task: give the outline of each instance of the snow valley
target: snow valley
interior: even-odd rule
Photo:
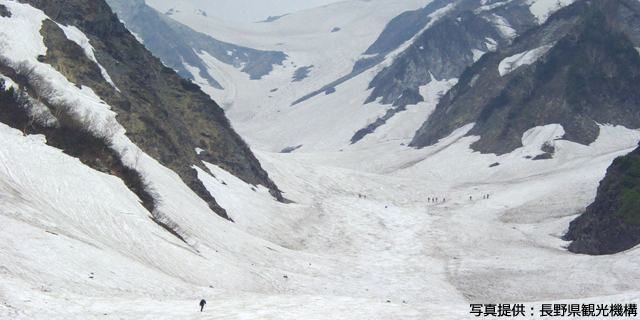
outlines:
[[[640,298],[640,250],[634,248],[610,255],[574,254],[563,239],[570,225],[593,201],[611,162],[637,148],[640,132],[633,119],[632,94],[624,102],[610,98],[607,90],[630,91],[622,71],[603,76],[602,105],[619,103],[628,109],[600,113],[566,89],[567,98],[547,87],[578,75],[544,72],[549,60],[563,67],[567,48],[601,50],[580,35],[599,14],[583,3],[531,1],[481,2],[350,0],[289,14],[267,22],[246,24],[216,20],[194,1],[108,1],[96,0],[0,1],[1,72],[4,85],[0,107],[0,319],[472,319],[491,315],[492,305],[501,305],[502,318],[576,318],[568,311],[578,305],[585,318],[604,319],[619,312],[631,318]],[[579,121],[546,111],[528,114],[516,107],[540,99],[579,113]],[[636,37],[618,42],[616,56],[635,71]],[[634,6],[616,7],[620,0],[597,3],[605,19],[613,11],[638,16]],[[595,79],[584,78],[582,96],[592,97]],[[616,65],[604,50],[598,65]],[[583,66],[568,65],[558,70],[579,70]],[[495,125],[511,121],[508,130]]]

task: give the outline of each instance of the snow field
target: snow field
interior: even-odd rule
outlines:
[[[225,90],[218,90],[210,87],[201,79],[197,83],[225,109],[235,128],[255,148],[272,151],[279,151],[287,147],[302,145],[308,150],[337,150],[346,145],[355,132],[385,113],[388,107],[373,103],[366,106],[361,105],[368,95],[365,90],[377,70],[369,70],[350,83],[337,86],[337,92],[323,98],[315,97],[316,103],[306,101],[294,106],[289,106],[296,100],[351,72],[355,63],[383,30],[387,22],[402,12],[423,7],[431,1],[343,1],[319,8],[293,13],[270,23],[245,24],[224,22],[194,13],[199,11],[188,1],[175,2],[149,1],[148,4],[164,13],[172,7],[181,12],[171,14],[171,18],[223,41],[258,49],[283,51],[288,57],[283,64],[258,81],[252,80],[238,69],[222,63],[209,56],[206,52],[200,55],[209,67],[211,75],[220,81]],[[292,82],[292,77],[296,68],[312,66],[308,77],[299,82]],[[449,10],[450,6],[432,14],[436,17]],[[340,27],[340,32],[330,32],[334,27]],[[326,139],[328,134],[339,137],[335,139]],[[276,146],[270,141],[279,141]]]
[[[530,0],[531,5],[530,8],[531,13],[538,19],[538,24],[543,24],[551,14],[560,9],[573,3],[575,0]]]
[[[70,235],[94,246],[108,248],[138,262],[145,264],[147,268],[159,268],[178,279],[199,283],[212,283],[237,289],[243,287],[253,291],[272,290],[273,284],[267,277],[242,269],[251,266],[245,257],[234,258],[240,266],[231,264],[232,258],[223,253],[204,269],[201,255],[227,249],[242,248],[242,253],[252,251],[240,241],[218,246],[221,242],[225,242],[238,231],[224,231],[224,226],[229,224],[210,211],[207,206],[188,189],[177,176],[144,154],[124,136],[124,130],[118,125],[112,139],[113,146],[123,155],[124,162],[140,171],[162,198],[158,211],[165,217],[185,226],[181,231],[188,241],[192,240],[191,236],[200,232],[207,235],[204,240],[216,241],[216,245],[200,239],[186,245],[173,238],[152,222],[133,194],[125,188],[121,181],[111,177],[106,182],[102,182],[104,174],[97,177],[75,159],[69,160],[57,150],[46,147],[41,140],[35,139],[41,146],[34,149],[22,149],[21,138],[9,139],[5,145],[9,147],[4,163],[7,177],[5,181],[9,191],[30,196],[25,200],[8,198],[6,215],[24,222],[37,223],[40,228],[52,228],[54,233]],[[89,88],[78,89],[50,67],[36,62],[34,57],[43,52],[37,45],[42,43],[42,38],[33,40],[30,46],[21,47],[34,49],[25,53],[8,50],[6,56],[16,59],[30,58],[38,73],[51,80],[59,96],[53,97],[58,101],[76,101],[76,112],[93,115],[94,127],[98,130],[105,125],[104,116],[113,116],[108,106],[101,102]],[[26,26],[20,29],[24,34],[12,34],[12,43],[29,34],[38,34],[39,26],[44,16],[28,6],[6,1],[15,19],[2,19],[3,24],[17,21]],[[56,163],[62,165],[58,170],[36,164],[50,162],[51,153],[62,156]],[[18,159],[26,158],[30,151],[46,154],[30,165]],[[175,264],[176,251],[185,251],[189,257]],[[268,255],[273,255],[266,247],[260,245],[253,250]],[[121,265],[108,257],[105,265]],[[43,268],[51,263],[38,260],[37,265]],[[20,135],[6,128],[8,137]],[[170,250],[166,251],[155,247],[163,244]],[[200,269],[198,276],[190,271],[183,273],[188,270]],[[219,234],[211,235],[211,229],[221,230]],[[215,274],[204,271],[211,268],[218,270]],[[138,236],[138,229],[150,230]],[[15,31],[12,27],[5,24],[3,29]],[[56,279],[61,287],[67,280]],[[195,220],[194,227],[189,228],[187,223]],[[72,165],[64,166],[65,161],[72,161]],[[13,158],[22,151],[23,157]],[[16,176],[16,172],[22,172],[23,176]],[[75,169],[80,166],[84,171]],[[86,212],[87,203],[90,211]],[[191,266],[185,270],[184,265]],[[118,190],[115,194],[111,189]]]
[[[287,147],[302,145],[302,149],[313,150],[337,150],[349,144],[349,140],[356,131],[366,126],[368,121],[372,121],[384,115],[388,107],[375,102],[363,106],[362,103],[369,95],[366,89],[373,76],[373,72],[366,72],[341,85],[335,86],[336,92],[329,95],[322,93],[308,100],[292,106],[292,102],[313,90],[320,88],[324,83],[315,87],[308,86],[305,82],[292,84],[282,83],[291,77],[281,76],[287,69],[279,67],[260,82],[243,80],[249,78],[233,70],[226,69],[238,87],[242,87],[242,91],[237,92],[234,106],[225,111],[234,124],[234,129],[247,140],[252,147],[262,150],[277,152]],[[273,97],[261,101],[256,106],[256,98],[262,95]],[[273,89],[279,89],[274,92],[268,92]]]
[[[368,115],[370,122],[387,110],[377,104],[361,105],[368,93],[365,86],[376,73],[366,74],[337,87],[333,96],[320,95],[294,106],[301,112],[289,111],[286,106],[301,95],[290,92],[299,84],[287,85],[285,90],[277,82],[293,73],[279,68],[266,78],[269,84],[250,84],[252,96],[237,90],[233,93],[239,102],[227,111],[234,125],[257,151],[260,161],[294,205],[270,204],[266,210],[257,197],[234,199],[230,190],[237,187],[238,194],[259,194],[267,200],[265,190],[250,191],[251,187],[222,177],[223,173],[211,168],[215,176],[227,184],[202,177],[207,187],[244,231],[289,248],[351,261],[373,275],[368,281],[379,284],[378,291],[396,292],[398,296],[411,295],[426,314],[442,301],[462,301],[478,303],[561,301],[568,298],[580,298],[589,301],[615,302],[616,297],[637,301],[638,283],[620,274],[636,279],[637,248],[624,254],[606,257],[575,256],[563,249],[568,243],[560,239],[571,221],[593,200],[597,186],[612,159],[633,150],[640,138],[637,131],[601,125],[601,138],[588,147],[558,140],[564,132],[560,125],[552,125],[533,129],[525,135],[523,148],[502,156],[473,153],[468,147],[478,137],[463,137],[474,124],[462,128],[433,147],[417,150],[403,147],[435,106],[434,93],[453,85],[434,82],[420,89],[427,101],[398,114],[384,126],[354,145],[346,144],[354,131],[362,127],[363,108],[376,107],[378,112]],[[534,161],[526,158],[541,154],[540,148],[545,141],[553,144],[557,151],[552,160]],[[250,104],[261,99],[259,92],[279,87],[275,93],[267,93],[274,98],[255,109]],[[539,48],[513,59],[515,64],[529,63]],[[334,101],[360,108],[358,115],[343,107],[328,110]],[[272,154],[285,147],[304,145],[292,154]],[[425,203],[425,198],[435,196],[448,199],[446,203]],[[548,15],[553,8],[539,4],[531,8]],[[506,34],[513,34],[513,30],[496,16]],[[396,283],[379,282],[380,277],[396,278]],[[428,255],[431,259],[416,259],[417,252]],[[481,200],[486,193],[491,195],[490,200]],[[348,91],[350,96],[335,96]],[[434,290],[433,296],[422,290]],[[630,293],[607,298],[622,292]],[[444,290],[432,288],[444,285]]]
[[[361,148],[381,141],[396,140],[400,143],[408,143],[423,121],[431,113],[437,102],[437,97],[455,84],[457,80],[439,81],[434,80],[420,89],[426,101],[415,106],[407,106],[407,111],[400,112],[373,133],[354,145],[350,145],[350,139],[356,132],[384,115],[390,106],[374,102],[364,105],[362,104],[372,91],[366,88],[377,72],[372,69],[346,82],[335,87],[336,92],[328,95],[323,93],[295,105],[290,103],[327,83],[305,78],[302,82],[289,83],[294,71],[281,65],[260,81],[250,81],[248,76],[237,69],[221,63],[206,54],[202,56],[209,66],[213,66],[210,71],[216,79],[230,79],[222,83],[225,91],[211,88],[200,82],[206,92],[219,101],[234,124],[234,128],[245,138],[254,149],[277,152],[287,147],[295,147],[301,145],[300,151],[336,151],[342,149]]]
[[[342,1],[324,6],[292,13],[270,23],[235,23],[197,14],[197,2],[188,0],[182,1],[148,0],[148,5],[163,13],[172,8],[181,11],[173,14],[169,17],[197,31],[202,32],[222,41],[261,50],[296,51],[291,49],[303,49],[307,52],[312,52],[307,49],[322,45],[324,49],[332,49],[329,41],[333,40],[335,47],[343,47],[347,45],[359,47],[365,46],[360,50],[354,50],[350,52],[362,52],[373,43],[389,21],[404,11],[419,9],[429,4],[432,0],[414,0],[404,1],[396,0]],[[336,27],[340,28],[340,32],[330,33]],[[366,37],[362,39],[354,36]]]
[[[457,175],[451,180],[440,179],[458,170],[477,170],[482,162],[490,164],[496,156],[460,152],[476,139],[470,138],[458,139],[439,152],[411,167],[400,165],[396,174],[407,178],[364,173],[369,165],[357,158],[351,161],[360,166],[357,170],[334,167],[341,162],[348,165],[352,155],[340,153],[308,153],[278,154],[258,153],[260,160],[282,190],[297,190],[287,196],[299,204],[313,207],[317,213],[301,215],[299,223],[289,212],[266,210],[275,216],[258,218],[246,201],[223,204],[241,227],[256,235],[260,233],[277,243],[306,239],[296,248],[306,252],[320,252],[366,263],[362,266],[377,279],[387,277],[398,283],[384,283],[384,289],[412,296],[414,303],[425,305],[457,300],[457,294],[474,303],[505,301],[535,302],[571,298],[600,297],[638,290],[637,275],[638,249],[620,255],[597,257],[570,254],[563,248],[568,244],[560,239],[571,220],[593,200],[595,189],[612,159],[630,151],[640,138],[637,131],[603,125],[601,138],[589,147],[563,141],[554,141],[564,133],[560,126],[552,125],[531,130],[524,138],[525,147],[501,158],[501,165],[492,173],[483,171],[464,180],[465,174]],[[559,146],[554,160],[533,161],[523,156],[536,150],[546,141],[553,141]],[[274,224],[267,224],[260,219],[288,221],[295,229],[280,234],[290,239],[275,238]],[[412,157],[419,159],[441,146],[435,146],[428,150],[411,150]],[[415,168],[428,161],[450,165],[422,170]],[[377,148],[377,154],[391,153],[393,147]],[[438,204],[426,203],[426,197],[439,196]],[[207,186],[214,196],[223,193]],[[481,200],[485,194],[490,194],[490,200]],[[233,189],[234,182],[224,181]],[[436,301],[426,292],[435,293]],[[358,194],[368,195],[365,201]],[[433,170],[442,174],[434,177]]]
[[[313,65],[310,76],[314,81],[313,89],[305,91],[289,101],[287,105],[306,94],[350,73],[355,63],[383,30],[388,21],[406,10],[415,10],[428,4],[432,0],[390,1],[343,1],[310,10],[296,12],[269,23],[234,23],[218,20],[212,17],[200,15],[197,7],[189,1],[175,1],[153,0],[146,3],[163,13],[172,7],[179,11],[169,17],[198,31],[210,35],[215,39],[255,49],[281,51],[289,56],[284,65],[292,74],[296,68]],[[290,76],[280,80],[288,84],[292,82]],[[330,32],[335,28],[340,28],[339,32]]]
[[[468,146],[479,137],[464,137],[473,124],[463,127],[435,145],[418,150],[403,146],[435,106],[437,94],[454,85],[455,81],[434,81],[421,89],[427,100],[392,118],[387,125],[353,146],[347,144],[352,132],[362,127],[366,107],[370,118],[384,114],[386,107],[375,103],[362,106],[372,74],[366,73],[336,88],[334,95],[316,97],[293,107],[271,103],[254,115],[272,123],[233,124],[253,134],[250,139],[262,164],[292,204],[277,203],[263,187],[248,185],[217,167],[204,163],[213,175],[198,169],[198,177],[237,223],[233,224],[218,217],[172,172],[134,146],[117,126],[112,142],[126,164],[140,171],[161,198],[157,213],[177,224],[186,244],[153,223],[137,198],[116,178],[91,169],[54,148],[45,145],[43,136],[23,136],[19,131],[0,125],[0,248],[0,317],[8,319],[177,319],[473,319],[468,303],[526,303],[536,307],[543,303],[640,303],[639,248],[615,255],[598,257],[571,254],[563,248],[568,244],[560,239],[570,221],[594,199],[596,187],[613,159],[632,150],[640,139],[640,131],[602,125],[600,138],[588,147],[558,139],[565,133],[560,124],[535,128],[524,134],[523,147],[503,156],[474,153]],[[33,38],[26,46],[5,51],[13,61],[30,60],[40,73],[53,80],[62,102],[77,99],[78,112],[94,114],[98,131],[113,114],[89,88],[78,89],[59,74],[36,61],[42,39]],[[2,0],[13,13],[12,19],[0,18],[0,27],[11,42],[36,34],[43,16],[25,5]],[[552,160],[531,161],[546,141],[554,145],[557,150]],[[238,72],[220,65],[218,70],[232,75],[228,83],[251,83]],[[291,154],[272,153],[284,147],[300,144],[307,146]],[[266,78],[268,85],[249,87],[268,91],[281,80]],[[199,313],[197,301],[207,299],[206,312]],[[284,89],[281,103],[295,97]],[[271,115],[282,108],[283,118]],[[425,201],[438,196],[438,203]]]
[[[55,295],[58,307],[50,311],[24,304],[30,300],[16,301],[11,292],[2,294],[5,306],[22,305],[18,308],[6,307],[10,316],[36,318],[49,314],[65,316],[88,312],[67,301],[71,295],[89,305],[97,294],[115,300],[125,297],[139,296],[159,298],[166,297],[194,299],[194,286],[205,288],[209,284],[235,292],[295,292],[275,267],[283,265],[288,274],[295,274],[295,268],[324,258],[291,253],[287,250],[244,234],[214,214],[171,172],[144,154],[125,137],[123,129],[113,134],[113,145],[123,156],[124,162],[139,169],[162,199],[158,211],[179,225],[187,243],[182,243],[152,222],[133,194],[125,188],[121,181],[88,168],[59,151],[45,145],[43,139],[36,136],[23,137],[18,131],[2,126],[1,134],[6,148],[1,160],[5,170],[3,184],[7,194],[15,196],[5,198],[3,209],[4,226],[11,230],[3,239],[3,280],[18,286],[31,286],[26,295],[42,296],[37,290]],[[74,95],[79,97],[76,111],[110,116],[109,107],[102,104],[88,87],[73,91],[75,86],[51,69],[32,60],[37,72],[53,79],[61,101]],[[318,287],[322,280],[307,275],[307,286]],[[332,295],[341,284],[328,285],[324,292]],[[32,32],[37,31],[40,20],[30,21]],[[345,265],[329,262],[331,268],[347,269]],[[17,10],[11,10],[15,17],[25,17]],[[318,305],[330,299],[318,298]],[[28,56],[33,57],[40,53],[31,51]],[[53,236],[59,243],[48,241]],[[336,310],[336,305],[323,307]],[[39,155],[24,162],[32,154]],[[381,309],[393,308],[383,304]]]
[[[554,43],[521,53],[508,57],[502,60],[499,65],[499,72],[501,76],[503,76],[523,65],[529,65],[536,62],[538,58],[544,54],[556,44]]]
[[[492,14],[491,19],[490,21],[495,24],[498,28],[498,30],[502,35],[503,36],[508,39],[514,39],[517,35],[516,30],[512,28],[508,21],[503,17],[499,15],[496,14]]]

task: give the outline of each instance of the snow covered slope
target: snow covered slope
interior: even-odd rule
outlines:
[[[199,9],[186,1],[147,1],[147,4],[161,12],[174,11],[169,17],[190,27],[222,41],[257,49],[283,51],[288,57],[284,63],[259,81],[252,81],[238,69],[218,61],[204,51],[200,55],[208,66],[213,77],[219,80],[224,90],[219,90],[209,87],[206,82],[196,77],[196,81],[226,110],[235,127],[250,143],[254,148],[275,151],[294,145],[302,144],[304,148],[312,147],[313,141],[319,141],[312,131],[325,130],[343,132],[324,141],[339,140],[330,146],[317,146],[315,150],[336,150],[348,143],[348,139],[369,120],[385,113],[386,107],[361,107],[366,95],[366,87],[375,74],[376,69],[364,74],[342,87],[343,97],[327,96],[327,100],[288,107],[299,98],[351,72],[355,64],[383,30],[388,21],[404,11],[417,9],[429,4],[432,0],[392,1],[371,1],[344,1],[313,9],[290,14],[268,23],[232,23],[197,14]],[[308,137],[304,133],[286,129],[295,126],[305,126],[309,124],[314,125]],[[295,72],[303,67],[308,69],[307,76],[299,81],[293,81]],[[270,134],[262,128],[268,125],[287,134]],[[284,139],[292,140],[269,146],[261,140],[274,141]],[[290,120],[302,114],[314,117],[294,122]],[[356,92],[360,98],[350,97],[344,98],[344,92]],[[329,108],[336,117],[314,116],[321,112],[326,115]],[[340,125],[328,123],[336,119],[343,119]],[[293,136],[306,138],[301,141],[294,141]],[[349,120],[348,127],[341,126]]]
[[[117,178],[91,169],[59,150],[45,145],[43,136],[27,135],[0,123],[0,319],[474,319],[469,303],[523,303],[539,317],[542,304],[627,304],[640,302],[640,248],[605,257],[574,255],[563,249],[567,243],[559,238],[572,220],[593,198],[598,183],[612,159],[633,149],[640,138],[640,131],[602,125],[600,138],[588,147],[557,139],[565,130],[557,124],[534,128],[525,134],[522,148],[501,156],[473,153],[468,146],[479,137],[464,137],[471,126],[466,126],[433,146],[417,150],[404,147],[427,114],[434,108],[439,93],[454,85],[455,81],[434,81],[421,89],[428,100],[405,111],[411,117],[392,119],[386,127],[340,152],[333,149],[348,143],[326,139],[330,129],[322,126],[340,120],[346,131],[358,126],[349,124],[362,111],[347,108],[368,108],[372,118],[386,109],[377,103],[362,107],[370,74],[364,74],[326,94],[289,108],[285,119],[269,123],[275,109],[254,115],[265,123],[244,129],[262,130],[269,139],[257,140],[266,151],[258,151],[257,156],[292,204],[276,203],[264,187],[247,184],[214,165],[204,163],[213,175],[198,168],[198,177],[237,223],[233,224],[217,216],[175,174],[147,155],[124,151],[137,149],[119,129],[114,135],[114,143],[126,162],[143,172],[161,198],[158,210],[179,225],[186,242],[180,241],[153,222],[134,194]],[[12,60],[27,59],[59,89],[69,91],[59,99],[78,98],[80,108],[109,117],[113,112],[85,87],[79,89],[47,65],[37,63],[37,52],[15,53],[29,43],[43,51],[38,33],[27,32],[44,18],[42,12],[12,1],[0,0],[13,14],[0,19],[4,39],[11,39],[11,32],[23,31],[14,42]],[[280,154],[267,151],[299,141],[325,151]],[[544,143],[553,143],[557,153],[551,160],[531,161]],[[197,302],[204,297],[208,303],[200,313]],[[229,69],[230,81],[243,76]],[[6,27],[9,22],[21,24],[21,29]]]
[[[209,15],[221,20],[239,22],[246,22],[248,23],[262,21],[269,19],[274,19],[298,11],[321,6],[340,1],[341,0],[245,0],[242,6],[238,6],[237,3],[223,0],[190,0],[188,2],[202,10],[197,12],[202,15]]]
[[[424,12],[433,19],[420,32],[425,32],[453,12],[465,12],[464,8],[476,8],[474,14],[481,16],[505,35],[505,39],[511,39],[526,26],[544,22],[549,14],[571,2],[553,3],[543,2],[501,1],[489,5],[472,1],[454,2],[423,0],[401,1],[382,0],[362,1],[343,1],[286,15],[269,22],[247,23],[223,21],[203,12],[207,11],[201,2],[190,0],[175,1],[149,0],[145,3],[182,24],[219,40],[251,48],[284,52],[288,56],[282,65],[274,65],[275,69],[259,80],[252,80],[238,68],[218,60],[205,51],[195,51],[209,68],[209,74],[220,82],[223,90],[211,87],[203,77],[195,76],[195,81],[225,109],[236,130],[256,149],[275,152],[300,147],[299,151],[337,151],[348,147],[354,134],[385,115],[392,106],[375,103],[363,105],[372,92],[367,90],[376,75],[405,52],[411,50],[410,44],[417,40],[417,36],[390,53],[379,57],[362,54],[375,42],[390,21],[404,13],[433,5],[433,10]],[[383,62],[346,82],[339,81],[350,74],[358,62],[368,58]],[[397,113],[393,122],[406,123],[406,131],[415,131],[419,128],[412,124],[415,120],[414,113]],[[476,61],[481,54],[491,49],[470,50],[467,57],[452,60]],[[487,41],[497,45],[497,39],[472,39],[474,43],[480,41],[479,48]],[[320,93],[300,103],[299,99],[322,89]],[[466,52],[445,52],[444,56],[468,54]],[[435,80],[456,81],[449,76],[443,79],[431,76]],[[188,68],[193,75],[198,74],[197,67]],[[424,110],[429,108],[423,105],[409,108]],[[393,131],[385,125],[378,130]],[[422,85],[429,80],[415,79]],[[436,56],[433,60],[439,61],[443,57]],[[337,86],[328,85],[338,80]],[[444,34],[434,38],[447,38]],[[433,90],[423,87],[420,91]],[[430,100],[437,97],[423,97]]]

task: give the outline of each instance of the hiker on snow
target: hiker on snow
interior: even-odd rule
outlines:
[[[202,312],[204,307],[206,303],[207,302],[203,299],[202,299],[199,304],[201,308],[201,312]]]

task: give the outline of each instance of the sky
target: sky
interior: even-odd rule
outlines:
[[[326,5],[332,3],[338,2],[341,0],[187,0],[205,10],[207,14],[222,20],[241,22],[253,22],[264,21],[270,16],[278,16],[298,11]]]

